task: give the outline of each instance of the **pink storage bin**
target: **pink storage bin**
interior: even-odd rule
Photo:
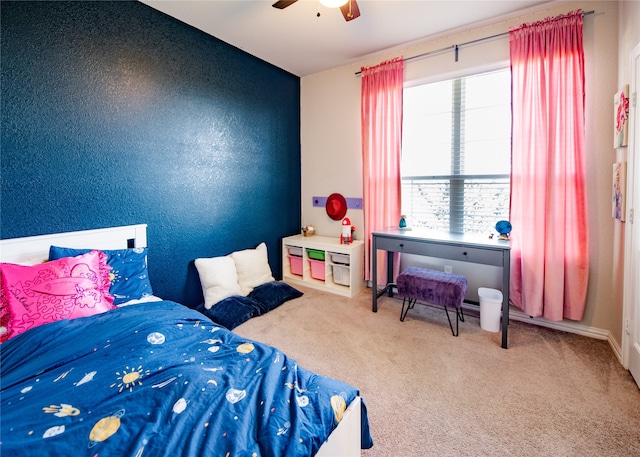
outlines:
[[[302,261],[303,263],[302,257],[290,255],[288,255],[290,263],[290,267],[291,273],[295,275],[302,276],[303,274],[303,268]]]
[[[324,281],[325,279],[325,263],[326,262],[312,259],[308,259],[310,263],[311,267],[311,274],[312,278]]]

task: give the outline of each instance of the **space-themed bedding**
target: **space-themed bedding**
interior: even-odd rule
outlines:
[[[347,384],[306,371],[275,348],[243,338],[214,323],[198,312],[169,301],[118,308],[93,316],[54,322],[33,328],[1,344],[1,417],[0,455],[146,456],[313,456],[340,420],[345,408],[359,392]],[[363,408],[363,444],[370,442],[366,414]]]

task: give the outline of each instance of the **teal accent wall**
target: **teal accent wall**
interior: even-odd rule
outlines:
[[[267,242],[273,275],[281,277],[280,238],[300,231],[300,78],[138,2],[81,2],[1,1],[1,49],[0,238],[9,238],[141,223],[148,223],[150,280],[157,296],[195,306],[203,299],[193,259],[221,255]]]

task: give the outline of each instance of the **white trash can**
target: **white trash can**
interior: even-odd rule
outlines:
[[[480,305],[480,324],[482,329],[486,331],[495,332],[500,331],[500,322],[503,297],[500,291],[495,289],[480,287],[478,290]]]

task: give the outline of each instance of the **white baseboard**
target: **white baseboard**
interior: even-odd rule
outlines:
[[[608,340],[610,335],[610,331],[584,325],[578,322],[564,320],[562,321],[552,321],[539,317],[531,317],[521,311],[512,309],[509,310],[509,319],[537,325],[558,330],[581,335],[602,340]]]
[[[622,353],[620,345],[613,337],[610,331],[593,327],[587,326],[578,322],[564,320],[557,322],[538,317],[531,317],[518,310],[510,309],[509,314],[510,319],[554,329],[570,333],[578,334],[584,336],[602,340],[606,340],[609,344],[620,363],[622,363]]]
[[[624,366],[622,354],[622,349],[620,345],[612,336],[610,332],[609,333],[608,341],[613,351],[620,363]]]

